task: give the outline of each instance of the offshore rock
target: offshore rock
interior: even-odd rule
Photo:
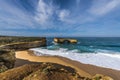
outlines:
[[[77,43],[77,40],[76,39],[66,38],[54,38],[54,42],[57,43],[65,44],[68,43],[66,44],[71,43]]]

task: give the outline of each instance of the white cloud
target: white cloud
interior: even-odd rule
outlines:
[[[44,24],[50,19],[54,12],[54,8],[51,2],[48,4],[45,3],[44,0],[39,0],[37,8],[37,12],[35,18],[42,26]]]
[[[93,17],[91,20],[91,17],[82,14],[78,12],[77,11],[79,9],[81,0],[76,0],[76,2],[77,8],[75,5],[75,9],[77,9],[77,10],[73,12],[72,11],[74,10],[70,9],[64,9],[66,8],[62,9],[61,10],[60,5],[56,5],[51,1],[53,0],[49,0],[47,4],[44,0],[39,0],[38,3],[37,7],[37,11],[35,17],[34,17],[36,21],[40,24],[42,29],[44,29],[53,28],[53,27],[55,23],[54,24],[54,19],[63,22],[63,24],[76,24],[80,23],[78,24],[84,24],[82,23],[88,22],[93,20]],[[74,6],[74,4],[71,4],[71,6]],[[54,28],[58,27],[59,26],[55,26]],[[79,16],[74,15],[76,14]]]
[[[61,10],[60,5],[56,5],[52,3],[52,0],[48,2],[50,3],[47,3],[43,0],[39,0],[37,8],[37,13],[36,11],[35,20],[42,26],[40,27],[44,29],[49,28],[53,28],[53,26],[55,23],[54,24],[54,19],[61,21],[65,23],[72,23],[73,21],[69,19],[70,17],[70,10],[66,9],[62,9]]]
[[[70,16],[70,12],[71,11],[67,10],[63,9],[65,10],[60,10],[58,14],[59,19],[62,21],[68,22],[68,19],[66,19]]]
[[[115,8],[120,4],[120,0],[94,0],[92,5],[90,9],[89,10],[90,13],[94,15],[99,15],[97,16],[106,14],[111,11]]]
[[[104,15],[105,14],[113,10],[119,5],[120,1],[120,0],[91,0],[93,1],[93,5],[89,4],[90,8],[85,8],[85,10],[82,9],[82,7],[86,7],[86,5],[80,5],[81,2],[82,4],[81,0],[77,0],[75,1],[76,3],[71,4],[70,8],[63,8],[64,5],[60,5],[56,4],[53,3],[53,0],[49,0],[45,2],[45,0],[38,0],[38,5],[36,6],[36,10],[35,15],[31,15],[27,14],[27,11],[23,11],[23,10],[17,7],[14,6],[16,5],[11,5],[3,0],[1,0],[0,3],[0,23],[2,23],[4,25],[4,22],[8,22],[5,24],[9,25],[4,29],[10,28],[11,29],[22,29],[33,28],[46,29],[50,29],[55,28],[53,29],[58,29],[58,26],[61,30],[64,28],[60,27],[61,25],[66,26],[64,29],[73,28],[73,25],[80,24],[84,24],[90,22],[92,22],[99,18],[98,16]],[[59,20],[60,21],[55,21],[55,20]],[[88,10],[89,12],[85,11]],[[91,15],[92,13],[92,17]],[[70,9],[71,8],[73,9]],[[5,14],[6,13],[8,14]]]
[[[34,28],[34,25],[31,19],[32,17],[25,12],[26,11],[23,11],[19,8],[14,5],[13,5],[9,3],[5,0],[0,0],[0,21],[2,24],[1,23],[0,28],[9,28],[14,29],[19,28],[17,29],[22,28],[26,28],[24,27],[28,28],[26,27]],[[19,25],[21,26],[18,26]],[[22,26],[23,25],[25,26]],[[4,26],[6,27],[3,27]]]

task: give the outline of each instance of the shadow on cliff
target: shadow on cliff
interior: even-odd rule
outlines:
[[[41,62],[34,62],[27,60],[19,59],[17,58],[15,63],[14,68],[19,67],[26,64],[35,64],[33,63],[37,64]]]

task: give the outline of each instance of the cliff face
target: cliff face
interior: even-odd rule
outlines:
[[[34,37],[0,37],[0,46],[1,44],[0,49],[10,49],[19,50],[23,50],[31,48],[39,47],[44,46],[46,46],[46,38],[42,37],[44,38]]]
[[[107,76],[101,75],[99,74],[98,76],[98,74],[90,78],[89,79],[86,75],[86,77],[82,77],[82,76],[78,74],[76,70],[70,67],[57,64],[53,63],[41,63],[39,64],[29,64],[16,68],[12,69],[0,74],[0,79],[3,80],[113,80],[113,79]]]
[[[11,36],[13,37],[7,36],[0,36],[0,45],[10,44],[15,43],[23,42],[27,42],[40,41],[45,41],[47,39],[44,37],[17,37]]]
[[[2,49],[8,49],[21,50],[25,50],[30,48],[34,48],[44,46],[46,45],[46,41],[34,41],[32,42],[21,42],[9,44],[1,46]]]
[[[0,50],[0,73],[6,71],[4,70],[10,69],[14,67],[15,59],[15,52],[12,50]]]
[[[0,37],[0,72],[3,72],[7,70],[8,69],[13,68],[15,61],[15,50],[25,50],[30,48],[34,48],[44,46],[46,46],[46,38],[32,37],[7,37],[3,36],[5,37]]]
[[[65,66],[57,64],[51,63],[43,63],[39,64],[32,64],[26,65],[16,68],[15,68],[11,70],[9,70],[3,73],[1,73],[0,78],[0,79],[5,80],[14,80],[12,79],[17,80],[89,80],[88,78],[82,77],[76,72],[76,70],[70,67]]]

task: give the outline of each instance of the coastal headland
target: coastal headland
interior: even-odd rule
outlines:
[[[18,36],[19,39],[15,39],[17,37],[12,38],[9,37],[9,39],[5,37],[1,37],[3,38],[0,38],[1,42],[0,58],[0,67],[1,71],[0,75],[0,79],[5,80],[12,80],[10,79],[19,80],[31,80],[29,79],[36,80],[48,80],[52,79],[57,80],[102,80],[119,80],[120,72],[116,70],[105,68],[100,67],[87,64],[85,64],[62,57],[58,56],[38,56],[34,55],[34,51],[31,51],[27,49],[43,46],[47,45],[46,44],[46,40],[45,38],[41,38],[38,40],[33,38],[22,38],[21,36],[21,40]],[[10,63],[11,64],[13,64],[12,67],[9,68]],[[10,38],[11,40],[10,42],[7,42],[7,40],[9,41]],[[13,54],[12,56],[8,56],[9,53],[9,55]],[[13,63],[10,62],[11,58]],[[57,76],[53,76],[54,73]],[[31,40],[29,39],[35,39],[33,40],[29,41]],[[4,38],[4,43],[3,41]],[[28,40],[25,40],[26,39]],[[12,51],[14,52],[11,52]],[[112,66],[112,63],[111,64]]]

